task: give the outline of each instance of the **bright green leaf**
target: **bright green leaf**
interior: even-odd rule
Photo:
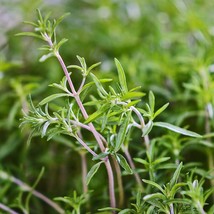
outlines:
[[[128,92],[128,88],[127,86],[125,73],[122,66],[119,61],[115,58],[115,62],[117,69],[118,73],[119,81],[121,88],[122,91],[124,95],[125,94]]]
[[[128,92],[124,94],[121,99],[122,101],[125,100],[134,99],[138,99],[144,96],[145,94],[146,93],[138,92]]]
[[[144,136],[149,134],[149,133],[152,129],[153,125],[153,121],[152,120],[148,120],[150,121],[143,127],[142,131],[143,133],[142,132],[142,137],[144,137]]]
[[[149,180],[143,179],[143,183],[144,182],[153,186],[160,190],[163,194],[164,193],[164,189],[158,184],[154,182]]]
[[[95,112],[89,116],[87,120],[86,119],[85,123],[89,123],[93,121],[99,117],[109,109],[110,105],[108,104],[106,104],[104,105]]]
[[[158,116],[160,114],[168,107],[169,103],[167,103],[164,105],[156,111],[153,117],[154,118]]]
[[[97,90],[100,91],[103,96],[107,96],[108,94],[103,87],[100,81],[99,80],[94,74],[90,73],[91,76],[93,80],[97,87]]]
[[[123,169],[129,174],[133,174],[133,172],[126,160],[122,155],[118,154],[116,154],[116,157],[118,162]]]
[[[170,189],[177,183],[180,173],[181,170],[183,166],[183,163],[181,162],[174,173],[172,179],[170,181]]]
[[[198,137],[198,138],[202,137],[202,136],[194,132],[187,130],[171,124],[164,122],[154,122],[154,126],[162,127],[168,129],[177,133],[178,133],[188,136],[194,137]]]
[[[128,125],[129,125],[130,118],[130,114],[128,114],[125,118],[121,126],[120,127],[116,140],[116,144],[114,150],[116,153],[120,148],[121,146],[124,142],[126,137]]]
[[[145,160],[140,158],[134,158],[134,162],[135,161],[142,164],[146,166],[150,164]]]
[[[43,105],[53,100],[61,97],[70,96],[69,94],[65,93],[56,93],[58,94],[54,94],[47,97],[40,102],[39,105]]]
[[[146,200],[152,200],[156,199],[159,200],[160,199],[165,200],[166,198],[163,194],[159,193],[152,193],[154,194],[149,194],[143,197],[143,201],[144,200],[148,201]]]
[[[93,176],[95,175],[99,168],[102,162],[103,164],[103,161],[102,161],[100,162],[99,162],[92,167],[88,173],[86,177],[86,183],[88,186]]]
[[[153,165],[155,165],[166,161],[170,159],[170,157],[161,157],[163,158],[159,158],[152,162]]]
[[[16,36],[28,36],[38,38],[43,40],[43,37],[35,33],[31,32],[20,32],[22,33],[17,33]]]
[[[149,94],[149,104],[151,111],[151,113],[153,113],[155,108],[155,97],[152,91],[150,91]]]

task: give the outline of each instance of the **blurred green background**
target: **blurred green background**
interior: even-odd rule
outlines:
[[[0,151],[0,167],[27,183],[32,184],[36,179],[42,167],[45,166],[45,173],[39,184],[37,189],[49,197],[69,195],[75,189],[81,192],[81,182],[79,177],[80,167],[79,155],[61,141],[48,141],[38,137],[33,138],[30,146],[26,145],[29,130],[20,130],[19,126],[22,115],[21,109],[28,108],[26,100],[29,93],[36,104],[42,99],[53,92],[53,88],[48,88],[48,84],[61,81],[63,74],[56,60],[50,59],[44,63],[39,63],[38,59],[42,54],[38,49],[42,44],[33,38],[25,38],[13,36],[17,33],[32,30],[30,26],[23,24],[24,20],[32,21],[36,19],[36,8],[41,9],[42,13],[52,12],[52,17],[58,17],[67,12],[71,12],[58,28],[58,37],[70,39],[61,49],[61,53],[67,64],[77,64],[76,55],[84,56],[88,65],[97,62],[102,62],[98,76],[116,78],[116,71],[114,63],[114,57],[119,59],[127,75],[129,87],[142,86],[142,91],[147,92],[151,89],[156,96],[157,107],[169,102],[170,106],[163,115],[163,121],[183,126],[189,125],[189,129],[201,134],[211,132],[213,128],[213,107],[214,101],[213,97],[214,87],[213,75],[214,69],[214,2],[209,0],[66,0],[48,0],[44,1],[32,0],[0,0]],[[206,162],[207,152],[200,152],[200,147],[192,148],[183,159]],[[18,191],[14,184],[14,188],[9,188],[4,191],[8,194],[0,194],[1,202],[10,203],[17,197]],[[206,127],[206,116],[204,111],[209,113],[210,122],[209,131]],[[42,204],[35,200],[36,211],[45,209]],[[102,186],[101,181],[97,180],[94,186]],[[195,151],[199,154],[194,157],[188,156]],[[74,75],[76,84],[78,84],[78,76]],[[151,134],[155,136],[159,135],[154,130]],[[4,180],[0,180],[0,184],[4,186]],[[100,195],[101,188],[95,194]],[[97,199],[102,207],[102,202]],[[206,163],[205,168],[209,169]]]

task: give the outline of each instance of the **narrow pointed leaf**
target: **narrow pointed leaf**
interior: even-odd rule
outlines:
[[[38,60],[41,62],[43,62],[49,58],[53,57],[55,55],[53,53],[49,53],[49,54],[44,55]]]
[[[102,159],[108,156],[110,154],[108,152],[105,152],[101,153],[96,156],[94,156],[92,160],[97,160]]]
[[[167,103],[164,105],[156,111],[153,117],[154,118],[158,116],[160,114],[168,107],[169,103]]]
[[[104,105],[95,112],[89,116],[87,120],[86,119],[85,123],[89,123],[93,121],[99,117],[108,110],[110,106],[108,105],[110,104],[106,104]]]
[[[103,87],[100,81],[99,80],[94,74],[90,73],[91,76],[93,80],[97,87],[97,90],[100,91],[103,96],[107,96],[108,94]]]
[[[119,61],[115,58],[115,62],[117,69],[118,73],[119,81],[122,91],[124,94],[128,92],[128,89],[126,79],[125,73],[122,66]]]
[[[155,165],[166,161],[170,159],[170,157],[161,157],[163,158],[159,158],[152,162],[153,165]]]
[[[100,65],[101,63],[102,62],[97,62],[99,63],[94,64],[89,67],[87,71],[87,76],[88,74],[88,73],[96,67]]]
[[[88,173],[86,177],[86,183],[88,186],[93,176],[95,175],[99,168],[102,162],[103,164],[103,161],[102,161],[100,162],[99,162],[92,167]]]
[[[181,170],[183,166],[183,163],[181,162],[174,173],[172,179],[170,181],[170,189],[177,183],[180,173]]]
[[[144,182],[153,186],[160,190],[163,194],[164,193],[164,189],[158,184],[154,182],[149,180],[143,179],[143,183]]]
[[[146,95],[144,94],[146,93],[138,92],[128,92],[124,94],[121,99],[122,101],[125,100],[134,99],[138,99]]]
[[[187,130],[171,124],[164,122],[154,122],[154,126],[156,126],[168,129],[177,133],[178,133],[188,136],[200,138],[202,137],[201,135],[191,131]]]
[[[124,120],[121,126],[120,127],[116,140],[116,144],[114,150],[116,153],[120,148],[121,146],[124,142],[126,137],[128,125],[129,125],[130,115],[129,113]]]
[[[122,155],[118,154],[116,154],[116,157],[118,162],[123,169],[129,174],[133,174],[133,172],[126,160]]]
[[[16,36],[28,36],[38,38],[43,40],[43,37],[35,33],[31,32],[20,32],[22,33],[17,33]]]
[[[153,194],[149,194],[143,197],[143,200],[149,200],[160,199],[165,200],[166,198],[163,194],[159,193],[155,193]]]
[[[54,94],[47,97],[40,102],[39,105],[43,105],[51,101],[60,97],[71,96],[69,94],[65,93],[56,93],[58,94]]]
[[[149,133],[152,129],[153,125],[153,121],[151,120],[143,127],[142,132],[143,132],[142,137],[144,137],[144,136],[149,134]]]
[[[151,111],[151,113],[153,113],[155,108],[155,97],[152,91],[150,91],[149,94],[149,104]]]

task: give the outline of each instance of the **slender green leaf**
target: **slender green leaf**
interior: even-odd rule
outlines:
[[[143,200],[147,200],[145,201],[150,200],[158,199],[159,200],[160,199],[165,200],[166,198],[163,194],[159,193],[155,193],[153,194],[149,194],[143,197]]]
[[[121,146],[124,142],[126,137],[128,125],[129,125],[130,118],[130,114],[128,114],[125,118],[121,126],[120,127],[116,140],[116,144],[114,150],[116,153],[120,148]]]
[[[88,186],[93,176],[95,175],[99,168],[102,162],[103,164],[103,161],[102,161],[100,162],[99,162],[92,167],[88,173],[86,177],[86,183]]]
[[[161,157],[163,158],[159,158],[152,162],[153,165],[155,165],[166,161],[170,159],[170,157]]]
[[[182,183],[178,183],[173,186],[170,191],[171,197],[175,197],[174,196],[177,192],[177,191],[180,187],[185,186],[188,184],[183,182]]]
[[[150,121],[143,127],[142,131],[143,133],[142,132],[142,137],[144,137],[144,136],[149,134],[149,133],[152,129],[153,125],[153,121],[152,120],[148,120]]]
[[[133,172],[126,160],[121,154],[116,154],[116,157],[118,162],[123,169],[129,174],[133,174]]]
[[[59,49],[62,45],[68,41],[68,39],[64,38],[56,45],[56,49],[59,50]]]
[[[103,96],[107,96],[108,94],[103,87],[100,81],[99,80],[94,74],[90,73],[91,76],[93,80],[97,87],[97,90],[100,91]]]
[[[105,207],[105,208],[98,209],[98,211],[121,211],[119,210],[121,209],[109,207]],[[106,213],[107,212],[103,213],[101,214],[107,214],[110,212]],[[111,212],[111,213],[112,213],[113,212]]]
[[[139,99],[137,100],[132,101],[128,103],[127,103],[126,107],[129,107],[134,106],[138,103],[142,101]]]
[[[158,184],[154,182],[149,180],[143,179],[143,183],[144,182],[153,186],[160,190],[163,194],[164,193],[164,189]]]
[[[168,107],[169,103],[167,103],[164,105],[156,111],[153,117],[153,119],[163,112],[167,107]]]
[[[146,95],[144,94],[146,93],[138,92],[128,92],[124,94],[121,99],[122,101],[125,100],[134,99],[138,99]]]
[[[119,61],[115,58],[115,63],[117,68],[119,80],[119,81],[121,88],[122,91],[124,95],[125,94],[129,91],[128,90],[126,79],[125,73],[122,66]]]
[[[92,160],[97,160],[102,159],[108,156],[110,154],[108,152],[105,152],[101,153],[96,156],[94,156]]]
[[[51,53],[44,55],[38,60],[41,62],[43,62],[49,58],[53,57],[54,55],[55,54],[51,52]]]
[[[65,93],[56,93],[58,94],[54,94],[47,97],[40,102],[39,105],[43,105],[53,100],[61,97],[70,96],[69,94]]]
[[[35,33],[31,32],[20,32],[22,33],[17,33],[16,36],[28,36],[38,38],[43,40],[43,37]]]
[[[183,166],[183,163],[181,162],[174,173],[172,179],[170,181],[170,188],[171,190],[173,186],[177,183],[180,173],[181,170]]]
[[[118,214],[128,214],[133,213],[130,211],[132,210],[128,208],[126,209],[121,210]]]
[[[103,114],[109,109],[110,105],[108,104],[106,104],[104,105],[95,112],[89,116],[87,120],[86,119],[85,123],[89,123],[93,121],[99,117]]]
[[[155,105],[155,97],[152,91],[149,91],[149,104],[151,111],[152,115],[154,113]]]
[[[149,165],[149,164],[146,160],[139,158],[134,158],[134,162],[135,161],[144,165]]]
[[[69,11],[68,13],[63,14],[60,18],[57,19],[54,26],[52,27],[56,28],[56,26],[60,24],[66,16],[70,15]]]
[[[187,130],[171,124],[164,122],[154,122],[154,124],[152,125],[165,128],[175,132],[178,133],[188,136],[200,138],[202,137],[201,135],[191,131]]]
[[[97,63],[92,65],[87,69],[87,76],[88,74],[88,73],[96,67],[100,65],[102,63],[100,62]]]

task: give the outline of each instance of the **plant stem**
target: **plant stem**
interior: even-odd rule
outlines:
[[[142,129],[145,125],[145,123],[144,119],[141,114],[138,110],[136,110],[138,109],[133,106],[130,107],[130,108],[137,116],[140,122],[141,126]],[[145,135],[144,138],[144,140],[147,150],[149,149],[150,141],[148,135]]]
[[[98,155],[83,141],[79,136],[75,136],[75,137],[80,144],[90,153],[95,157]]]
[[[124,202],[124,190],[122,180],[122,176],[120,167],[118,163],[115,158],[113,158],[113,162],[115,167],[117,178],[118,187],[119,191],[119,202],[118,206],[119,208],[123,206]]]
[[[114,188],[114,178],[112,169],[109,159],[108,159],[104,162],[107,170],[109,185],[109,189],[110,203],[112,208],[115,208],[116,206],[116,202]]]
[[[0,204],[0,209],[1,209],[11,214],[18,214],[18,213],[14,211],[5,205],[1,203]]]
[[[82,181],[83,189],[83,193],[87,193],[88,192],[88,188],[86,184],[87,168],[86,153],[81,151],[80,152],[81,159],[82,173]]]
[[[61,56],[58,51],[55,51],[54,53],[60,64],[66,77],[72,93],[77,103],[84,118],[85,119],[89,118],[88,117],[88,115],[78,94],[75,89],[66,66]],[[112,168],[110,163],[108,159],[105,162],[105,164],[107,171],[109,182],[109,191],[110,201],[111,207],[115,208],[116,206],[116,202],[114,190],[114,178]],[[102,140],[99,133],[96,130],[93,124],[91,123],[88,124],[90,128],[92,133],[94,136],[102,152],[106,151]],[[54,46],[50,37],[45,32],[44,36],[50,47],[54,50]]]
[[[205,133],[208,134],[211,132],[210,118],[209,113],[209,104],[207,104],[205,110]],[[214,174],[212,169],[214,169],[214,163],[213,150],[209,148],[205,151],[207,151],[208,162],[208,166],[211,171],[213,177]],[[214,180],[212,179],[210,179],[211,188],[213,185],[214,187]],[[214,203],[214,194],[212,194],[212,199]],[[208,138],[208,141],[211,142],[211,140],[212,139]]]
[[[58,212],[58,213],[63,214],[65,213],[63,209],[58,205],[54,202],[52,201],[48,198],[39,192],[33,189],[29,186],[20,180],[14,177],[9,175],[5,172],[4,171],[0,171],[0,178],[5,179],[3,180],[8,180],[16,184],[21,187],[24,191],[32,192],[33,195],[42,200],[47,204],[49,205]]]
[[[128,150],[128,148],[124,148],[124,152],[129,164],[131,167],[133,169],[135,178],[140,188],[143,189],[143,187],[141,179],[138,173],[135,171],[136,169],[135,165]]]

